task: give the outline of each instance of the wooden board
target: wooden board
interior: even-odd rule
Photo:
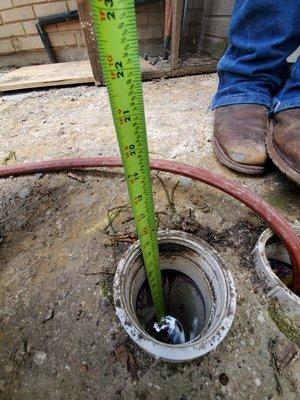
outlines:
[[[0,92],[47,87],[60,86],[94,82],[94,78],[89,60],[82,61],[38,65],[22,67],[14,70],[0,77]],[[142,74],[156,71],[156,68],[143,59],[141,59]]]
[[[22,67],[14,70],[0,77],[0,91],[7,91],[23,89],[36,88],[65,85],[93,82],[94,81],[92,72],[89,61],[81,61],[60,63],[46,64]]]
[[[206,1],[205,4],[204,15],[207,16],[231,16],[234,0],[215,0],[213,1]]]
[[[85,40],[87,50],[96,86],[100,86],[104,81],[101,66],[98,61],[98,54],[97,43],[95,35],[94,26],[92,19],[92,14],[89,2],[89,0],[77,0],[78,11],[80,20],[81,27]]]
[[[217,17],[211,16],[204,16],[202,23],[202,34],[216,37],[221,38],[227,38],[228,34],[228,28],[230,21],[230,17],[228,16]]]
[[[181,32],[182,20],[184,4],[184,0],[177,0],[172,3],[172,25],[171,40],[171,44],[170,59],[171,69],[174,70],[179,68],[179,58],[180,48]]]

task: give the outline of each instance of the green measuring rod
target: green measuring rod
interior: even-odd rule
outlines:
[[[90,0],[100,60],[107,88],[121,155],[133,214],[138,234],[146,272],[149,284],[156,316],[159,321],[165,315],[162,284],[158,250],[157,235],[149,161],[140,66],[138,48],[138,43],[134,0]]]

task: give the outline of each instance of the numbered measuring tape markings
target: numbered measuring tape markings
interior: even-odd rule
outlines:
[[[143,100],[140,65],[139,61],[137,33],[134,0],[90,0],[100,60],[109,96],[113,118],[124,168],[131,205],[140,241],[140,245],[143,256],[145,268],[158,321],[165,315],[164,308],[163,293],[159,263],[159,258],[150,171]]]

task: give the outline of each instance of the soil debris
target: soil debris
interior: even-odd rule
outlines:
[[[226,386],[229,382],[229,380],[228,376],[224,373],[222,373],[221,375],[220,373],[219,380],[222,386]]]
[[[71,172],[67,174],[68,177],[72,179],[81,183],[85,183],[86,181],[84,177],[74,173],[72,173]]]
[[[89,371],[89,367],[87,363],[85,362],[83,362],[80,367],[80,373],[84,374],[88,372]]]
[[[285,372],[285,370],[289,367],[291,363],[296,361],[299,356],[299,348],[292,342],[282,335],[283,336],[279,336],[269,343],[269,348],[270,352],[274,357],[275,362],[277,370],[281,373]]]
[[[16,152],[14,150],[10,150],[6,156],[2,159],[1,164],[3,165],[7,165],[11,162],[9,161],[17,161]]]
[[[50,320],[54,317],[54,308],[50,309],[49,309],[44,319],[42,319],[43,324],[44,323]]]

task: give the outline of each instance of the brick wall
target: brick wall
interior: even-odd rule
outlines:
[[[163,37],[164,17],[164,2],[161,3],[149,5],[137,8],[137,20],[139,35],[141,53],[148,53],[155,56],[161,54]],[[184,52],[197,50],[201,32],[202,20],[205,0],[189,0],[186,12],[185,22],[182,33],[182,37],[181,48]]]
[[[76,0],[61,0],[55,1],[47,0],[0,0],[0,54],[2,55],[23,52],[36,51],[40,51],[44,49],[42,42],[36,30],[35,23],[38,17],[70,10],[76,9]],[[74,46],[85,46],[83,38],[80,30],[79,21],[72,21],[67,24],[59,24],[48,26],[46,30],[54,47]]]
[[[146,54],[153,55],[158,55],[160,52],[163,35],[164,17],[164,2],[144,6],[136,8],[137,14],[137,20],[139,39],[140,47],[140,51],[142,55]]]
[[[76,0],[0,0],[0,65],[25,65],[48,62],[48,58],[36,29],[35,24],[38,17],[77,9]],[[137,8],[137,19],[141,54],[160,55],[163,35],[164,15],[164,2]],[[46,27],[50,40],[60,61],[75,60],[88,58],[83,35],[81,31],[79,21],[70,21],[65,23],[60,23]],[[201,29],[202,16],[204,5],[204,0],[190,0],[187,12],[186,24],[183,32],[185,49],[196,49]]]

